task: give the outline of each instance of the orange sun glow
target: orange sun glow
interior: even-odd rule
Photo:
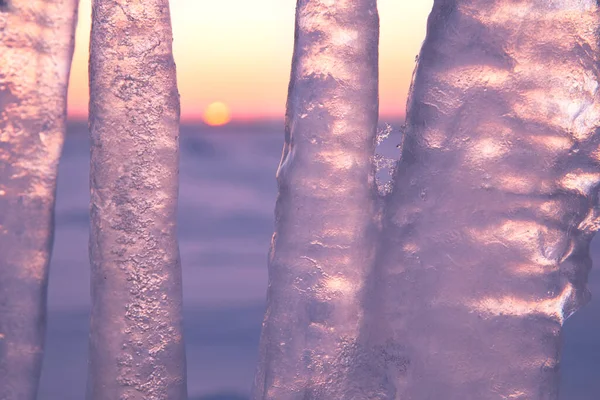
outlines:
[[[204,122],[209,125],[214,126],[219,126],[227,124],[231,119],[230,111],[226,104],[219,102],[213,102],[205,109],[204,116]]]

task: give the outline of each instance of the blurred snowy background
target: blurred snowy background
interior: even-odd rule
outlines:
[[[182,126],[181,133],[179,236],[184,276],[185,320],[190,400],[247,400],[253,378],[267,283],[267,254],[273,229],[273,212],[277,191],[275,177],[283,142],[283,121],[247,124],[230,124],[222,127]],[[39,400],[81,400],[85,392],[89,303],[88,210],[89,141],[86,123],[70,123],[60,166],[56,212],[56,232],[49,287],[49,316],[45,358]],[[594,301],[566,322],[562,370],[562,400],[597,400],[600,392],[600,271],[593,269],[590,285]],[[399,141],[398,128],[383,144],[385,155],[391,155]],[[595,269],[600,263],[600,242],[595,239],[592,250]]]

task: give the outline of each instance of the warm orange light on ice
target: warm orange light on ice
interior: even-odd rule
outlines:
[[[231,120],[230,112],[226,104],[219,102],[213,102],[205,109],[204,116],[204,120],[206,124],[213,126],[218,126],[226,124]]]

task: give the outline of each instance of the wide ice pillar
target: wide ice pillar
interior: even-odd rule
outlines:
[[[41,370],[45,329],[48,268],[53,238],[53,219],[58,162],[64,138],[68,79],[73,51],[77,9],[77,0],[5,0],[0,2],[0,400],[35,400]]]
[[[330,399],[353,398],[348,394],[355,382],[351,379],[358,346],[357,340],[363,318],[363,287],[372,266],[376,207],[376,193],[372,163],[378,114],[378,17],[375,0],[348,1],[299,0],[297,4],[295,44],[287,105],[284,149],[278,173],[279,194],[276,207],[276,226],[269,259],[269,281],[266,312],[260,347],[260,360],[253,393],[253,399]]]
[[[587,248],[595,231],[600,173],[600,110],[598,102],[598,7],[596,1],[549,1],[437,0],[428,21],[427,36],[421,52],[408,104],[406,135],[392,193],[387,200],[382,249],[377,266],[383,308],[377,340],[386,351],[381,353],[386,369],[383,378],[392,381],[397,389],[388,398],[461,400],[468,399],[557,399],[561,323],[587,300],[586,279],[591,263]]]
[[[175,66],[172,54],[172,36],[168,0],[137,2],[122,0],[94,0],[93,8],[90,65],[91,195],[91,221],[90,254],[92,269],[92,301],[90,343],[90,364],[88,380],[88,400],[134,399],[139,400],[187,400],[185,373],[186,369],[182,325],[181,269],[176,231],[176,211],[178,191],[178,166],[179,106]]]

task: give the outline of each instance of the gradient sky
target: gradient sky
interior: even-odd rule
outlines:
[[[171,11],[174,34],[174,55],[177,66],[179,91],[181,96],[182,120],[189,121],[200,119],[205,108],[214,101],[222,101],[230,107],[234,119],[279,118],[284,114],[293,45],[295,0],[171,0]],[[424,38],[427,15],[431,9],[434,0],[407,1],[378,0],[381,25],[380,48],[380,114],[387,117],[403,115],[414,62]],[[86,118],[88,105],[88,72],[87,68],[91,14],[91,0],[81,0],[69,95],[69,116],[77,118]]]

